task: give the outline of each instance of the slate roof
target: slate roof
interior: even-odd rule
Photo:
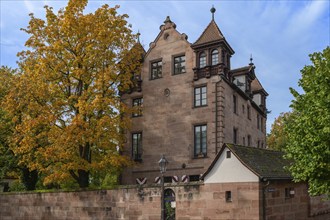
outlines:
[[[210,172],[222,153],[226,147],[230,149],[233,154],[237,157],[240,162],[254,173],[261,179],[273,180],[288,179],[293,179],[289,172],[284,168],[290,165],[290,161],[283,159],[283,152],[253,147],[242,146],[230,144],[224,144],[222,148],[209,168],[203,175],[202,178],[203,178]]]
[[[216,41],[224,39],[224,37],[219,28],[213,19],[206,28],[201,35],[196,41],[193,45],[199,45],[214,41]]]
[[[251,83],[251,88],[252,92],[257,92],[262,91],[266,94],[264,95],[268,95],[269,94],[265,91],[260,82],[256,77]]]

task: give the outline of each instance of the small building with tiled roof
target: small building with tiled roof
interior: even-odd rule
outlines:
[[[292,177],[289,172],[289,171],[284,168],[289,166],[291,163],[283,158],[283,152],[259,148],[228,144],[224,144],[222,148],[208,169],[203,175],[202,177],[205,183],[220,182],[257,182],[271,180],[292,180]]]

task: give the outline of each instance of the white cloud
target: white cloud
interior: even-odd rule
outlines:
[[[34,13],[35,11],[35,10],[34,6],[32,2],[28,0],[25,0],[23,1],[25,6],[27,9],[29,13]]]
[[[307,3],[306,3],[304,7],[303,7],[299,10],[295,12],[291,12],[293,13],[293,15],[287,27],[287,31],[292,33],[291,34],[293,38],[299,35],[303,32],[307,30],[312,26],[313,26],[318,19],[323,16],[324,13],[329,12],[329,2],[327,1],[312,1]]]

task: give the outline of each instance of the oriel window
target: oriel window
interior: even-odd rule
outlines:
[[[202,68],[206,66],[206,54],[203,52],[202,52],[199,57],[199,67]]]
[[[211,55],[212,61],[212,65],[215,65],[219,63],[219,53],[217,49],[216,49],[212,51],[212,57]]]

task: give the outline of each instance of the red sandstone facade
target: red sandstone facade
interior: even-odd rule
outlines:
[[[132,113],[132,127],[126,134],[125,154],[137,162],[135,167],[125,170],[122,180],[122,184],[135,184],[137,180],[147,183],[155,183],[155,178],[159,176],[158,161],[163,153],[170,162],[165,176],[178,178],[180,183],[186,176],[193,180],[198,180],[199,176],[207,170],[224,143],[230,143],[265,148],[266,142],[266,99],[267,93],[262,87],[255,74],[255,67],[252,62],[247,66],[235,69],[231,67],[230,61],[234,51],[224,37],[214,20],[212,20],[198,39],[192,45],[187,39],[187,35],[176,30],[176,25],[167,17],[158,35],[147,51],[141,47],[143,58],[141,73],[136,73],[134,78],[138,80],[137,87],[128,93],[122,95],[122,99],[130,106],[138,109],[136,113]]]

